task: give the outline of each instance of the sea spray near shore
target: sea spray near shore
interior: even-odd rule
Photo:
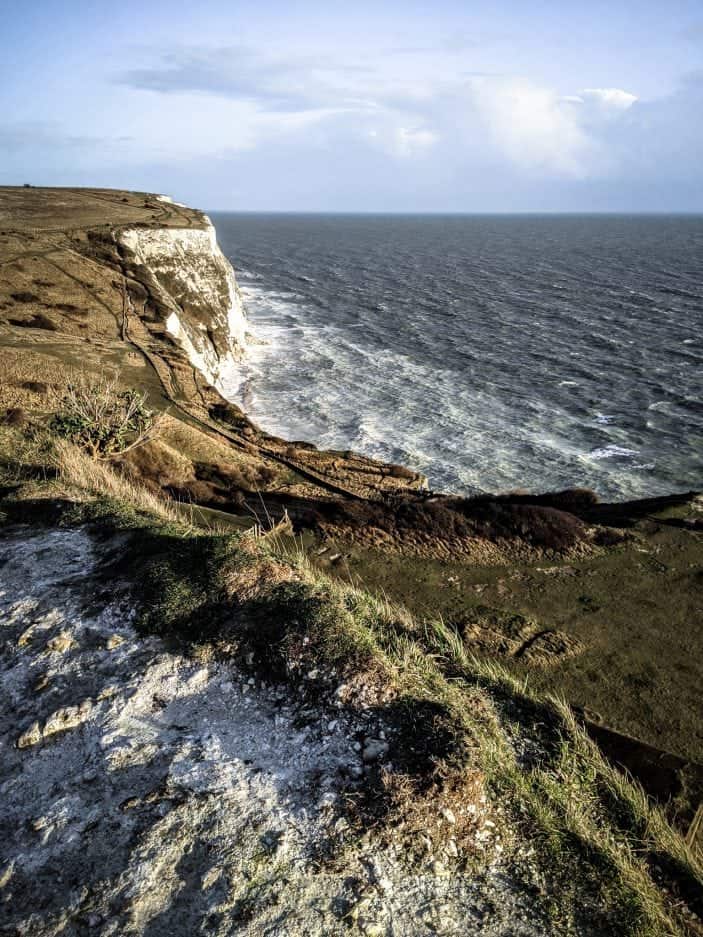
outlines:
[[[352,448],[379,458],[407,464],[427,474],[433,487],[465,492],[525,486],[535,490],[579,484],[593,486],[605,497],[628,497],[700,486],[703,469],[702,367],[703,281],[697,259],[703,246],[703,219],[599,217],[428,218],[214,215],[223,250],[236,264],[252,329],[263,344],[253,346],[226,384],[226,391],[267,431],[333,448]]]

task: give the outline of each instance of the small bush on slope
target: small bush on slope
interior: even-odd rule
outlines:
[[[154,413],[146,407],[146,394],[132,389],[120,390],[115,378],[93,379],[78,377],[68,383],[62,396],[58,402],[57,412],[48,425],[52,432],[85,450],[95,460],[124,453],[144,443],[154,436],[158,421]]]

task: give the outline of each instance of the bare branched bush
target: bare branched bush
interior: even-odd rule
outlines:
[[[50,428],[53,432],[83,449],[95,460],[108,458],[125,453],[156,437],[163,414],[157,415],[146,406],[147,394],[133,389],[119,389],[117,377],[91,378],[78,376],[67,384],[58,400],[57,412],[50,422]]]

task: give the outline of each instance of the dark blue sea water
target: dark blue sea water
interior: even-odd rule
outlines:
[[[214,214],[220,244],[236,268],[253,332],[267,344],[254,346],[227,391],[266,431],[332,448],[349,448],[416,468],[428,474],[432,488],[465,492],[522,487],[533,491],[585,484],[607,497],[636,496],[703,486],[703,216],[369,216]]]

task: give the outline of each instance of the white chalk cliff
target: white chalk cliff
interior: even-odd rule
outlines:
[[[156,283],[159,302],[170,311],[165,322],[167,331],[183,349],[194,367],[198,368],[213,385],[219,387],[222,377],[242,354],[247,340],[247,325],[241,296],[233,268],[218,246],[215,229],[208,216],[202,215],[202,227],[125,228],[117,234],[121,246],[131,252],[136,262],[148,268]]]

